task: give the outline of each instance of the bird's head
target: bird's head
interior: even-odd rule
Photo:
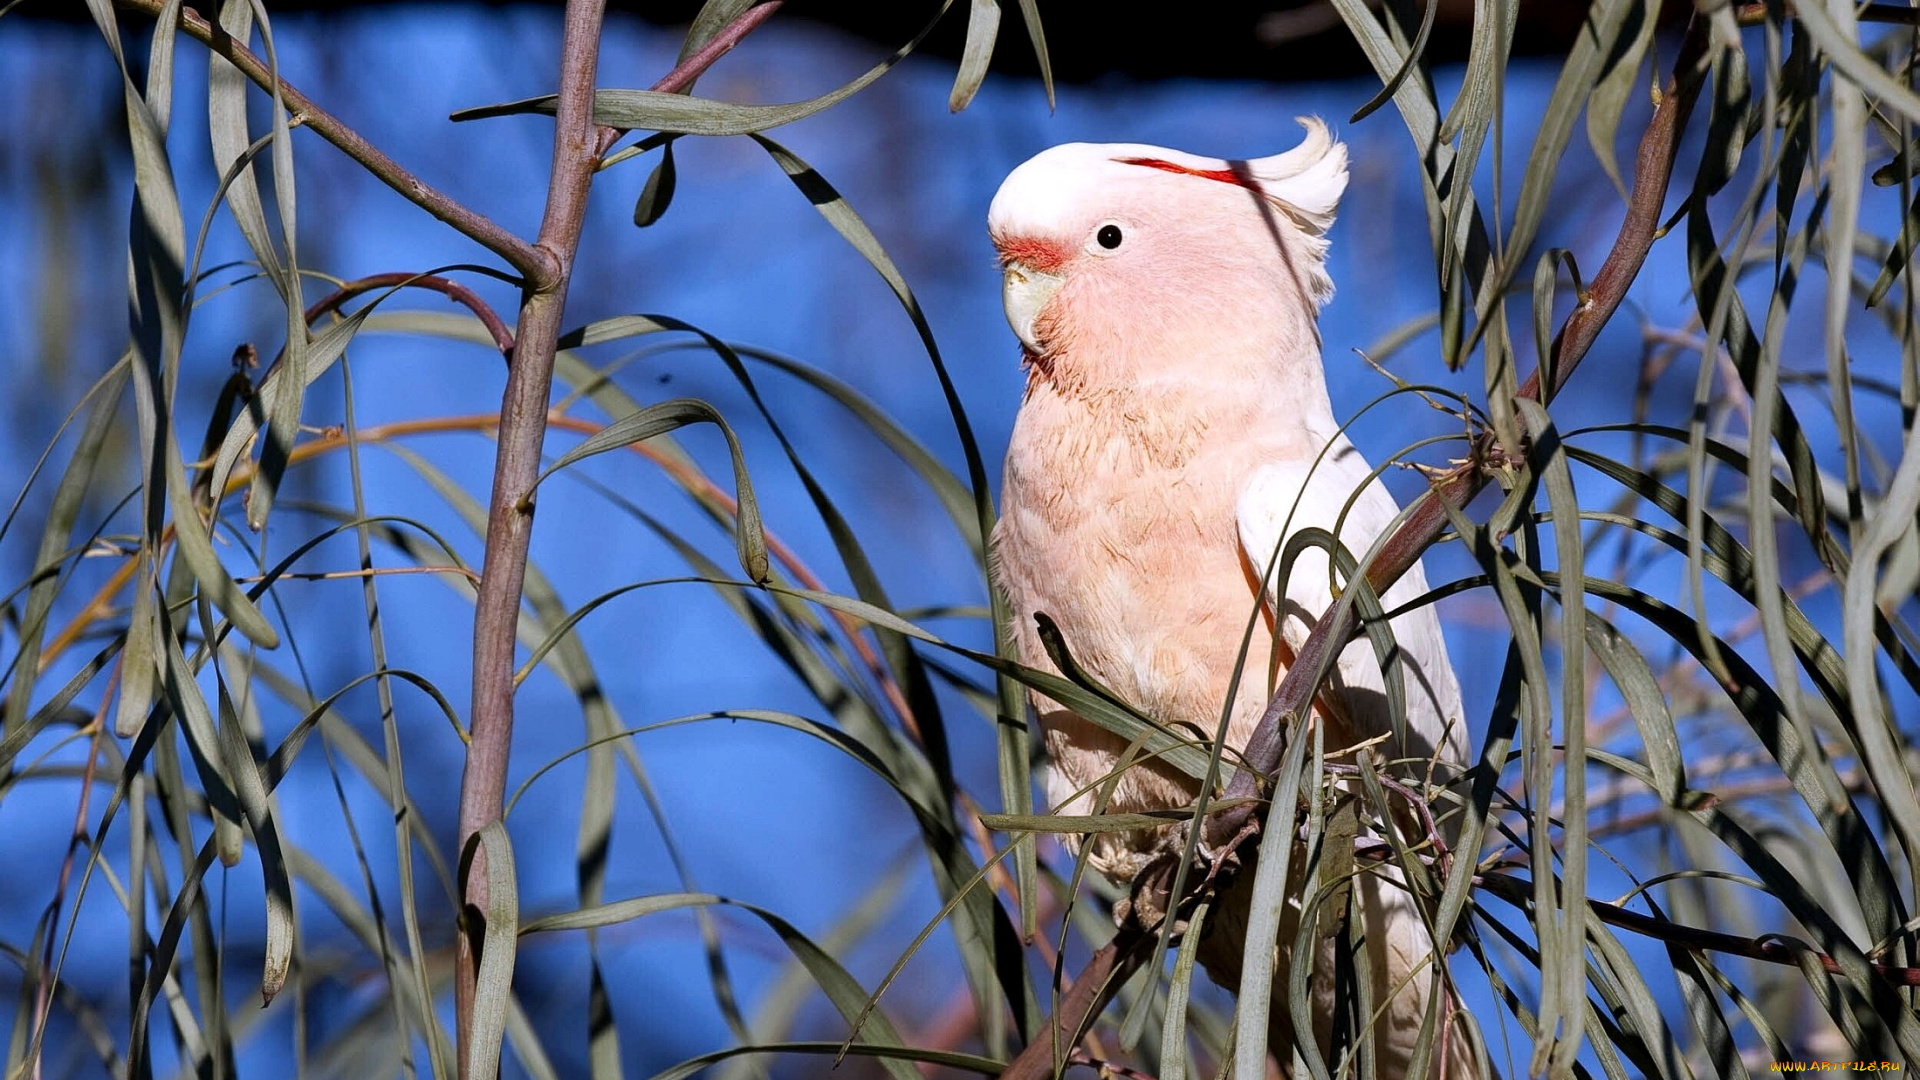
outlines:
[[[1068,144],[1049,149],[1018,167],[1000,187],[989,212],[989,232],[1003,264],[1005,312],[1030,361],[1043,365],[1071,355],[1082,377],[1149,379],[1231,349],[1253,364],[1308,348],[1318,369],[1315,316],[1333,290],[1324,266],[1327,230],[1347,181],[1347,152],[1318,119],[1301,118],[1308,137],[1291,151],[1256,160],[1228,161],[1139,144]]]

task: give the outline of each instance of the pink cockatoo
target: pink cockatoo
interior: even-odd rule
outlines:
[[[1027,384],[1007,455],[993,567],[1018,622],[1018,660],[1051,671],[1033,616],[1050,615],[1079,664],[1107,688],[1164,724],[1216,731],[1253,606],[1265,607],[1228,720],[1227,743],[1243,747],[1265,707],[1270,659],[1283,666],[1333,599],[1325,550],[1309,547],[1292,568],[1283,598],[1265,575],[1287,535],[1316,526],[1336,533],[1359,559],[1398,514],[1394,500],[1335,423],[1322,365],[1316,313],[1334,291],[1324,263],[1328,230],[1347,180],[1347,152],[1319,120],[1301,119],[1308,136],[1297,148],[1268,158],[1233,162],[1143,145],[1060,145],[1014,170],[992,201],[988,226],[1003,265],[1005,312],[1023,348]],[[1317,710],[1330,750],[1382,736],[1384,758],[1463,761],[1460,693],[1434,610],[1429,605],[1392,619],[1406,686],[1406,728],[1394,732],[1378,659],[1365,637],[1346,647]],[[1359,881],[1377,1017],[1373,1031],[1379,1076],[1405,1076],[1441,960],[1397,872],[1376,867]],[[1087,814],[1119,763],[1127,742],[1038,693],[1033,696],[1051,761],[1045,789],[1056,813]],[[1165,763],[1134,764],[1112,783],[1106,813],[1142,812],[1190,804],[1197,783]],[[1245,874],[1207,928],[1200,955],[1216,982],[1237,988],[1252,875]],[[1180,838],[1171,830],[1095,835],[1088,843],[1090,865],[1123,885]],[[1283,916],[1269,1044],[1284,1067],[1296,1037],[1284,1006],[1297,911]],[[1334,1010],[1331,941],[1312,962],[1318,1043],[1325,1047]],[[1466,1038],[1454,1034],[1434,1052],[1432,1076],[1472,1076]],[[1417,565],[1382,598],[1388,610],[1427,591]]]

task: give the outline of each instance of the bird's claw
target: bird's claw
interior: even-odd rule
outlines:
[[[1133,880],[1129,895],[1116,903],[1114,913],[1116,924],[1123,926],[1131,923],[1146,931],[1157,930],[1166,918],[1172,902],[1171,887],[1180,861],[1174,852],[1162,852],[1151,860]],[[1175,933],[1185,932],[1185,920],[1177,920],[1173,928]]]
[[[1236,873],[1242,868],[1243,861],[1239,853],[1241,845],[1257,831],[1257,821],[1249,820],[1227,843],[1216,849],[1202,844],[1201,853],[1209,863],[1208,873],[1202,887],[1211,888],[1219,877]]]

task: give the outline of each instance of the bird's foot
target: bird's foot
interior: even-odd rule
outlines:
[[[1163,852],[1151,860],[1133,880],[1130,893],[1115,904],[1114,915],[1117,925],[1124,926],[1130,923],[1150,932],[1161,927],[1176,899],[1171,894],[1173,882],[1179,868],[1179,856],[1173,852]],[[1178,920],[1173,927],[1175,933],[1185,932],[1185,920]]]
[[[1235,875],[1242,867],[1244,861],[1239,852],[1244,842],[1257,833],[1259,826],[1258,818],[1250,818],[1229,841],[1217,848],[1208,847],[1203,841],[1200,854],[1209,862],[1209,870],[1202,887],[1212,888],[1219,877]]]

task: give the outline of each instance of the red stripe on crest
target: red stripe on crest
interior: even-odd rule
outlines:
[[[1258,184],[1250,177],[1242,176],[1229,169],[1209,170],[1196,169],[1162,159],[1137,157],[1115,159],[1117,163],[1142,166],[1180,175],[1184,175],[1226,183],[1254,190],[1259,190]]]

